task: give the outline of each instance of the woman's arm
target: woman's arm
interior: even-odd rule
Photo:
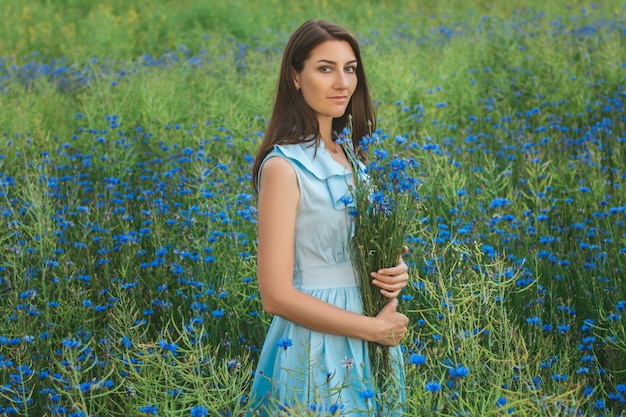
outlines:
[[[264,310],[315,331],[352,337],[388,345],[397,345],[407,331],[408,317],[396,311],[397,301],[393,300],[385,307],[377,317],[369,317],[344,310],[297,290],[293,286],[294,242],[296,215],[300,194],[297,178],[293,167],[285,160],[279,157],[268,159],[263,166],[259,190],[258,213],[258,226],[259,227],[257,265],[259,290]]]

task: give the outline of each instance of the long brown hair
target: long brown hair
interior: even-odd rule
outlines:
[[[296,144],[306,140],[315,141],[319,146],[319,123],[315,113],[298,92],[294,84],[292,74],[294,70],[299,73],[303,70],[304,63],[310,56],[311,51],[318,45],[329,40],[339,40],[348,42],[354,53],[358,63],[356,67],[357,85],[343,116],[332,120],[332,130],[340,134],[348,125],[349,116],[352,115],[352,141],[355,149],[362,138],[375,130],[376,124],[374,109],[369,91],[364,68],[361,58],[358,41],[342,27],[323,20],[310,20],[303,23],[291,36],[284,51],[275,94],[274,105],[271,117],[255,159],[252,170],[252,178],[255,190],[258,190],[258,175],[262,161],[272,151],[274,144]]]

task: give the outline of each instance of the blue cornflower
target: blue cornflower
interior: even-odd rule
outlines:
[[[164,340],[163,339],[159,341],[159,346],[163,349],[167,351],[174,352],[178,349],[178,345],[174,343],[168,343]]]
[[[377,148],[374,152],[374,156],[375,156],[377,160],[382,160],[387,158],[389,154],[387,153],[389,152],[384,149],[380,148]]]
[[[425,387],[426,391],[433,393],[441,391],[441,384],[437,381],[428,381],[430,382],[426,382]]]
[[[559,333],[566,333],[570,330],[570,326],[567,324],[559,324],[557,328]]]
[[[591,363],[595,361],[595,357],[594,356],[589,354],[584,354],[586,355],[581,356],[580,361],[583,363]]]
[[[504,198],[496,197],[490,202],[489,209],[493,209],[503,207],[505,207],[511,204],[511,200],[506,199]]]
[[[62,344],[67,348],[72,349],[78,348],[81,344],[80,341],[76,340],[75,338],[69,339],[70,338],[66,338],[62,340]]]
[[[406,160],[403,159],[396,156],[394,156],[394,157],[389,163],[389,167],[392,171],[397,172],[401,172],[406,170],[408,164]]]
[[[94,384],[94,382],[90,381],[86,381],[88,382],[83,382],[80,384],[80,388],[81,392],[87,392],[91,389]]]
[[[348,195],[345,195],[340,198],[340,202],[344,204],[346,206],[352,205],[354,202],[354,201],[351,195],[347,194]]]
[[[588,344],[595,343],[597,337],[593,336],[582,337],[582,342]]]
[[[239,369],[241,365],[236,359],[233,359],[227,362],[227,367],[228,371],[232,373],[233,372]]]
[[[595,323],[596,322],[592,319],[586,318],[588,319],[584,319],[583,324],[581,327],[581,331],[585,332],[588,331],[593,330]]]
[[[28,290],[21,293],[20,292],[19,298],[22,299],[27,299],[27,298],[31,300],[35,298],[38,294],[37,290],[31,289]]]
[[[409,357],[409,362],[414,365],[417,366],[426,363],[426,356],[418,353],[412,353]]]
[[[603,410],[605,407],[605,401],[601,399],[597,399],[594,404],[593,407],[594,410]]]
[[[481,247],[481,251],[490,258],[492,258],[495,256],[496,252],[495,248],[491,245],[486,244]]]
[[[528,387],[532,390],[537,390],[541,388],[542,382],[541,378],[537,376],[536,376],[532,378],[532,380],[528,383]]]
[[[149,404],[141,407],[139,407],[139,411],[145,414],[150,415],[157,415],[158,411],[158,405],[155,405]]]
[[[461,365],[459,365],[452,368],[449,368],[449,375],[453,378],[462,378],[467,376],[468,374],[468,370],[465,366]]]
[[[379,191],[375,191],[370,197],[372,204],[379,207],[384,211],[389,204],[387,197],[383,192]]]
[[[367,401],[368,400],[374,397],[374,391],[371,389],[367,388],[365,389],[359,393],[359,396]]]
[[[208,415],[208,410],[207,408],[203,406],[198,405],[193,407],[190,410],[190,415],[193,417],[204,417]]]
[[[285,350],[287,350],[291,345],[292,347],[292,340],[289,338],[282,338],[277,341],[277,345]]]
[[[167,393],[171,396],[176,398],[180,396],[181,395],[183,391],[176,389],[168,389]]]
[[[128,337],[124,336],[121,340],[121,344],[124,348],[128,349],[128,348],[132,347],[132,343],[130,339]]]
[[[369,135],[365,135],[358,143],[358,145],[363,151],[367,151],[371,143],[372,144],[374,142],[370,136]]]
[[[325,407],[330,415],[334,415],[337,413],[342,411],[345,407],[346,406],[336,403],[333,404]]]

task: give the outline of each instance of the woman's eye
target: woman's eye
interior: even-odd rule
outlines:
[[[332,67],[328,66],[323,66],[318,69],[322,72],[330,72],[332,71]]]
[[[351,73],[356,72],[356,66],[347,66],[345,69],[345,71]]]

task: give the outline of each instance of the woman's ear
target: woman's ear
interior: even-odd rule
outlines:
[[[294,69],[292,69],[292,76],[295,88],[299,91],[300,90],[299,73]]]

